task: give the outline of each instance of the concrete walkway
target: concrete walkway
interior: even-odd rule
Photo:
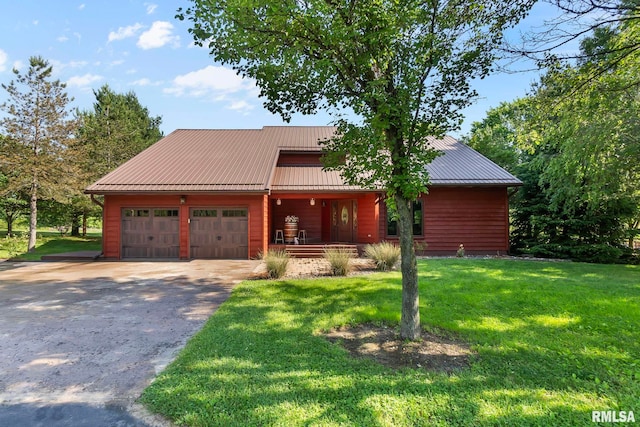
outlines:
[[[61,427],[74,426],[166,426],[168,422],[149,414],[135,401],[150,382],[177,354],[187,341],[229,295],[235,284],[251,275],[261,262],[257,261],[199,261],[186,262],[74,262],[0,263],[0,425]]]

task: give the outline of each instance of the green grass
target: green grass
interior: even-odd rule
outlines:
[[[328,343],[318,332],[335,326],[370,321],[398,324],[401,294],[400,274],[395,272],[356,277],[243,282],[176,359],[143,394],[142,402],[181,425],[202,426],[461,426],[591,426],[591,410],[632,410],[640,418],[640,267],[634,266],[468,259],[419,260],[422,320],[424,327],[453,335],[470,342],[477,353],[470,368],[452,374],[432,373],[417,369],[394,371],[367,360],[351,358],[341,347]]]
[[[10,239],[6,237],[6,231],[0,233],[0,259],[10,259],[16,261],[33,261],[40,260],[43,255],[80,251],[101,251],[101,232],[92,229],[85,237],[80,237],[62,236],[59,232],[53,231],[38,231],[35,250],[30,253],[26,252],[28,244],[28,235],[26,231],[21,230],[13,233],[18,236]]]

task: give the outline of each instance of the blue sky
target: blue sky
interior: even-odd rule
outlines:
[[[12,68],[26,70],[30,56],[42,56],[52,64],[55,78],[67,83],[67,93],[74,98],[71,107],[83,110],[91,109],[95,98],[92,91],[107,83],[117,93],[134,91],[143,106],[147,106],[152,116],[162,116],[162,129],[166,135],[177,128],[259,128],[263,126],[284,124],[280,118],[264,109],[256,87],[251,81],[243,80],[232,71],[213,62],[206,49],[194,46],[188,30],[189,21],[180,22],[174,18],[178,7],[190,5],[185,1],[93,0],[80,1],[66,0],[0,0],[4,17],[0,23],[0,83],[9,83],[13,78]],[[468,132],[471,123],[482,119],[488,109],[526,94],[537,73],[495,74],[474,84],[480,95],[478,102],[465,111],[467,117],[459,134]],[[327,114],[312,116],[295,116],[290,125],[327,125],[331,119]],[[521,27],[539,24],[545,16],[543,8],[535,8],[533,14]],[[6,101],[6,91],[1,91],[0,103]],[[517,30],[510,37],[516,37]]]

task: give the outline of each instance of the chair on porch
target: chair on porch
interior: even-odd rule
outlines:
[[[276,229],[275,232],[275,236],[274,243],[276,244],[280,243],[284,244],[284,237],[283,230],[281,229]]]
[[[306,230],[303,229],[298,231],[298,241],[302,243],[302,244],[306,244],[307,242],[307,235]]]

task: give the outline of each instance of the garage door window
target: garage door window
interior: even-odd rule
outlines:
[[[124,211],[124,216],[127,217],[149,217],[150,211],[146,209],[145,210],[139,209],[127,209],[125,210]]]
[[[193,210],[192,211],[192,216],[195,217],[217,217],[217,210],[213,209],[195,209]]]
[[[243,209],[239,209],[237,210],[223,210],[222,212],[222,216],[225,217],[246,217],[247,215],[247,210]]]
[[[175,210],[169,209],[164,209],[160,210],[154,210],[154,216],[157,217],[178,217],[178,212],[179,212],[176,208]]]

